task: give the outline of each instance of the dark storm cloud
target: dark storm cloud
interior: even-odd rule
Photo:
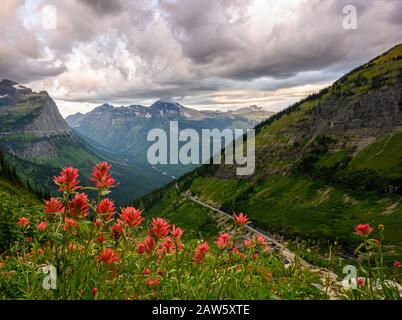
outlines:
[[[98,13],[102,15],[113,14],[122,10],[123,10],[123,6],[119,0],[78,0],[81,2],[91,7]]]
[[[395,41],[402,40],[401,31],[388,35],[388,40],[379,33],[388,29],[389,19],[393,22],[401,11],[399,9],[401,2],[395,1],[352,1],[348,0],[304,1],[296,7],[299,11],[297,17],[289,22],[281,21],[274,25],[272,32],[264,34],[263,27],[257,41],[250,40],[250,31],[247,27],[249,21],[245,13],[248,2],[242,1],[235,4],[239,11],[233,11],[233,1],[215,1],[205,10],[205,1],[194,1],[178,0],[173,2],[169,1],[161,1],[165,13],[175,38],[181,44],[184,54],[196,64],[206,65],[208,73],[213,72],[220,77],[248,80],[265,76],[277,78],[291,77],[302,71],[319,70],[339,63],[350,57],[364,58],[376,53],[377,48],[372,49],[371,44],[382,43],[384,50],[393,45]],[[345,30],[342,25],[342,10],[345,5],[354,5],[357,11],[359,28],[355,30]],[[377,29],[377,34],[370,32],[370,24]],[[361,48],[355,51],[356,43],[361,43]],[[224,68],[219,67],[224,64]]]

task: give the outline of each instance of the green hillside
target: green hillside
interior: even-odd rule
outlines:
[[[353,228],[357,223],[385,224],[385,241],[388,259],[400,258],[402,239],[400,228],[402,221],[401,193],[402,187],[402,115],[402,45],[398,45],[382,55],[357,68],[337,81],[330,87],[305,99],[274,116],[257,127],[256,146],[256,173],[250,177],[237,177],[233,166],[222,165],[218,166],[206,165],[179,179],[180,188],[205,202],[228,212],[242,211],[248,214],[257,226],[267,231],[277,233],[289,239],[298,237],[324,242],[339,241],[346,251],[355,244],[356,238],[353,234]],[[171,207],[174,185],[170,185],[164,195],[163,190],[149,195],[140,201],[152,215],[158,209]],[[170,215],[171,220],[184,220],[184,214],[178,211]],[[177,193],[177,200],[183,198]]]
[[[16,224],[19,218],[26,216],[35,216],[41,209],[41,201],[38,199],[43,196],[41,194],[35,195],[33,190],[28,191],[27,186],[24,186],[12,166],[5,162],[2,154],[0,152],[0,252],[6,249],[15,238],[19,231]]]
[[[24,158],[13,156],[9,153],[6,154],[7,160],[15,166],[16,170],[21,177],[44,191],[52,190],[53,186],[53,176],[57,175],[61,167],[72,166],[77,167],[80,171],[83,183],[87,183],[91,173],[93,165],[107,159],[113,166],[113,173],[121,183],[116,189],[115,199],[120,204],[140,196],[152,190],[154,185],[154,181],[158,181],[161,185],[167,180],[157,172],[152,172],[146,171],[140,167],[133,165],[128,166],[117,161],[110,160],[105,152],[99,152],[89,147],[82,138],[74,133],[68,135],[40,138],[32,134],[20,134],[0,136],[0,150],[3,146],[4,150],[12,150],[23,153],[30,148],[30,144],[39,144],[46,143],[47,149],[53,151],[42,156],[38,155],[28,155]]]

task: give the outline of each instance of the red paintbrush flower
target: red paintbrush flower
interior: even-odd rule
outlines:
[[[363,278],[357,278],[356,281],[356,285],[359,286],[364,286],[365,282],[365,279]]]
[[[18,226],[23,227],[28,227],[30,224],[29,220],[26,217],[22,217],[22,219],[21,217],[17,223]]]
[[[170,233],[172,237],[175,241],[180,241],[181,238],[184,232],[184,230],[182,228],[178,227],[176,227],[173,223],[172,228],[171,233]]]
[[[233,212],[234,219],[236,224],[240,226],[243,225],[251,223],[251,221],[249,221],[249,218],[241,212],[239,215],[237,215],[234,213]]]
[[[92,291],[91,291],[94,298],[96,296],[97,292],[98,291],[96,287],[92,288]]]
[[[97,213],[99,213],[105,221],[108,221],[114,218],[115,210],[115,206],[114,202],[110,199],[109,198],[105,198],[100,201],[97,207]]]
[[[393,264],[394,267],[401,268],[402,267],[402,263],[399,261],[395,261]]]
[[[137,253],[151,255],[153,251],[155,244],[154,240],[148,234],[145,238],[145,240],[137,244]]]
[[[103,236],[103,232],[101,231],[100,230],[99,235],[96,239],[95,237],[95,241],[100,242],[98,243],[102,243],[106,241],[107,239],[107,238]]]
[[[198,263],[202,263],[205,259],[205,255],[209,252],[209,246],[207,242],[204,242],[201,244],[195,249],[193,257],[193,261],[198,264]]]
[[[102,260],[102,262],[108,265],[110,265],[116,262],[116,263],[120,263],[120,261],[118,253],[114,252],[112,248],[107,248],[103,250],[98,258],[98,259]]]
[[[120,216],[129,227],[135,227],[141,224],[144,219],[145,218],[141,217],[142,211],[133,207],[126,207],[121,210],[121,212],[122,212]]]
[[[123,235],[124,231],[123,224],[122,220],[118,219],[116,224],[112,226],[111,231],[111,236],[116,239],[118,239]]]
[[[151,223],[151,228],[146,232],[155,238],[160,239],[168,235],[170,227],[170,226],[167,221],[163,218],[154,218]]]
[[[103,221],[100,219],[95,219],[94,223],[93,221],[93,226],[96,228],[102,228],[104,225]]]
[[[70,242],[68,246],[71,251],[75,250],[76,246],[74,242]]]
[[[174,241],[175,245],[177,249],[177,250],[181,250],[183,247],[183,246],[180,241],[182,236],[184,232],[185,231],[181,228],[174,225],[172,225],[172,229],[170,233]]]
[[[223,234],[220,234],[216,242],[214,243],[216,244],[218,248],[223,249],[229,246],[230,246],[230,234],[226,233],[221,233]]]
[[[151,269],[148,267],[147,266],[144,270],[144,274],[147,276],[147,275],[151,274]]]
[[[62,203],[59,199],[52,197],[49,201],[45,201],[44,207],[44,211],[46,214],[63,213],[64,213],[64,208]]]
[[[81,193],[77,193],[73,199],[72,199],[68,205],[67,210],[68,214],[74,217],[75,218],[81,217],[85,217],[87,216],[89,212],[88,197],[86,194]]]
[[[39,232],[44,232],[46,229],[48,225],[48,222],[44,221],[45,222],[41,222],[37,224],[37,228]]]
[[[64,220],[65,224],[63,228],[64,230],[65,231],[66,231],[77,226],[78,226],[78,224],[76,220],[68,218],[69,217],[65,217]]]
[[[79,174],[78,169],[71,167],[67,167],[61,170],[59,177],[54,177],[54,183],[59,186],[59,191],[62,192],[72,193],[81,187],[77,185],[81,182],[78,180]]]
[[[164,249],[164,250],[162,251],[167,253],[171,251],[175,250],[175,246],[171,238],[167,236],[163,240],[160,244],[160,247]]]
[[[115,179],[114,180],[109,172],[112,166],[110,165],[106,162],[101,162],[94,167],[90,180],[95,183],[96,187],[101,191],[118,185],[118,184]]]
[[[367,236],[372,232],[373,228],[368,224],[358,224],[355,228],[355,234],[362,236]]]
[[[251,239],[245,239],[247,240],[243,240],[244,245],[248,248],[251,248],[255,246],[254,241]]]
[[[158,279],[150,279],[146,281],[146,285],[149,286],[156,286],[160,284],[160,280]]]
[[[240,252],[238,248],[233,248],[232,251],[232,253],[240,257],[241,258],[245,257],[244,256],[244,254]]]
[[[266,238],[263,236],[259,234],[258,233],[255,237],[255,243],[261,246],[265,246],[266,244]]]

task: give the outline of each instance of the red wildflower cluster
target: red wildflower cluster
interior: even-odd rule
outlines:
[[[97,211],[102,217],[105,221],[108,221],[114,218],[115,210],[115,206],[114,202],[110,199],[109,198],[105,198],[100,201],[97,207]]]
[[[44,221],[39,223],[38,222],[37,226],[36,226],[39,232],[44,232],[46,229],[48,225],[48,222]]]
[[[174,225],[172,225],[171,235],[173,239],[178,240],[180,240],[184,232],[183,228],[177,227]]]
[[[245,247],[249,248],[253,248],[255,245],[254,241],[251,239],[245,239],[247,240],[243,240],[243,242],[245,246]]]
[[[60,213],[64,213],[64,208],[62,203],[59,199],[52,197],[49,201],[45,201],[44,208],[44,213],[49,214]]]
[[[100,228],[104,226],[104,224],[102,220],[100,219],[95,219],[95,222],[94,220],[93,224],[95,228]]]
[[[100,230],[99,235],[96,239],[95,237],[95,241],[100,242],[98,243],[102,243],[106,241],[107,239],[104,235],[103,237],[103,232],[101,231]]]
[[[77,193],[73,199],[69,202],[67,209],[68,214],[74,217],[74,218],[85,217],[87,216],[89,212],[88,197],[86,194],[82,193]]]
[[[198,264],[198,263],[202,263],[205,259],[205,255],[209,252],[209,246],[207,242],[204,242],[198,246],[195,251],[193,257],[193,261]]]
[[[230,234],[226,233],[221,233],[218,237],[218,238],[215,243],[216,244],[218,248],[223,249],[230,246],[231,244],[231,240],[230,242],[231,237]]]
[[[148,276],[149,275],[151,274],[151,269],[148,267],[147,266],[144,270],[144,275]]]
[[[175,246],[171,238],[167,236],[160,243],[157,250],[158,258],[159,261],[162,257],[164,253],[165,254],[176,251],[175,250]]]
[[[113,179],[111,175],[109,172],[111,168],[111,164],[110,166],[107,162],[102,162],[95,166],[93,170],[90,180],[95,183],[97,188],[101,191],[109,188],[118,185],[118,184],[114,178]]]
[[[177,249],[180,250],[184,247],[183,246],[180,241],[181,241],[181,238],[184,232],[185,231],[181,228],[174,225],[172,225],[172,228],[170,233]]]
[[[235,215],[237,214],[233,213],[235,223],[240,226],[245,225],[251,223],[251,221],[249,221],[249,218],[241,212],[239,215]]]
[[[263,236],[259,234],[258,233],[255,237],[255,242],[257,245],[264,246],[266,245],[266,238]]]
[[[393,264],[394,267],[401,268],[402,267],[402,263],[399,261],[395,261]]]
[[[147,235],[143,241],[137,244],[137,253],[140,254],[145,254],[150,255],[153,253],[153,249],[155,245],[155,243],[151,236]]]
[[[120,216],[126,224],[127,226],[131,227],[135,227],[141,224],[144,219],[145,218],[141,217],[142,211],[133,207],[126,207],[121,210],[121,212],[122,212]]]
[[[111,236],[116,239],[118,239],[123,235],[124,231],[123,223],[122,220],[118,219],[116,224],[111,227]]]
[[[59,186],[59,191],[62,192],[72,193],[76,190],[80,188],[80,186],[78,186],[80,182],[78,179],[79,175],[78,169],[71,167],[67,167],[63,169],[58,177],[54,177],[54,183]]]
[[[238,257],[243,258],[245,257],[243,253],[242,252],[241,253],[239,249],[235,247],[235,248],[232,249],[232,253],[235,255],[240,256]]]
[[[160,284],[160,280],[155,278],[156,279],[150,279],[146,281],[146,285],[149,286],[156,286]]]
[[[98,258],[104,263],[108,265],[110,265],[116,262],[116,263],[120,263],[120,261],[118,253],[114,252],[112,248],[107,248],[103,250]]]
[[[30,224],[29,220],[26,217],[22,217],[22,219],[21,217],[17,223],[18,226],[23,227],[28,227]]]
[[[373,230],[373,228],[368,224],[358,224],[355,228],[355,234],[362,236],[368,236]]]
[[[63,228],[64,230],[65,231],[66,231],[70,229],[78,226],[78,224],[76,220],[68,218],[69,217],[65,217],[64,220],[65,223]]]
[[[163,218],[154,218],[151,222],[151,227],[147,232],[148,234],[157,239],[160,239],[166,237],[169,233],[170,226],[167,221]]]

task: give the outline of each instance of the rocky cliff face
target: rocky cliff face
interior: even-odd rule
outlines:
[[[340,135],[345,135],[350,137],[350,144],[361,145],[361,140],[369,140],[381,135],[402,129],[402,84],[398,84],[393,86],[381,89],[373,90],[363,95],[350,97],[334,98],[319,104],[307,114],[307,119],[299,128],[304,131],[304,135],[315,136],[322,133]]]
[[[38,137],[48,137],[58,135],[69,134],[70,130],[68,125],[64,120],[59,112],[54,100],[44,91],[38,93],[32,92],[32,90],[10,80],[4,80],[0,82],[0,134],[4,135],[20,133],[32,134]]]
[[[2,80],[0,83],[0,144],[1,148],[20,158],[27,159],[36,157],[55,156],[57,151],[52,143],[48,138],[67,135],[70,135],[70,128],[60,114],[55,103],[48,93],[43,91],[38,93],[34,92],[30,89],[10,80]]]

